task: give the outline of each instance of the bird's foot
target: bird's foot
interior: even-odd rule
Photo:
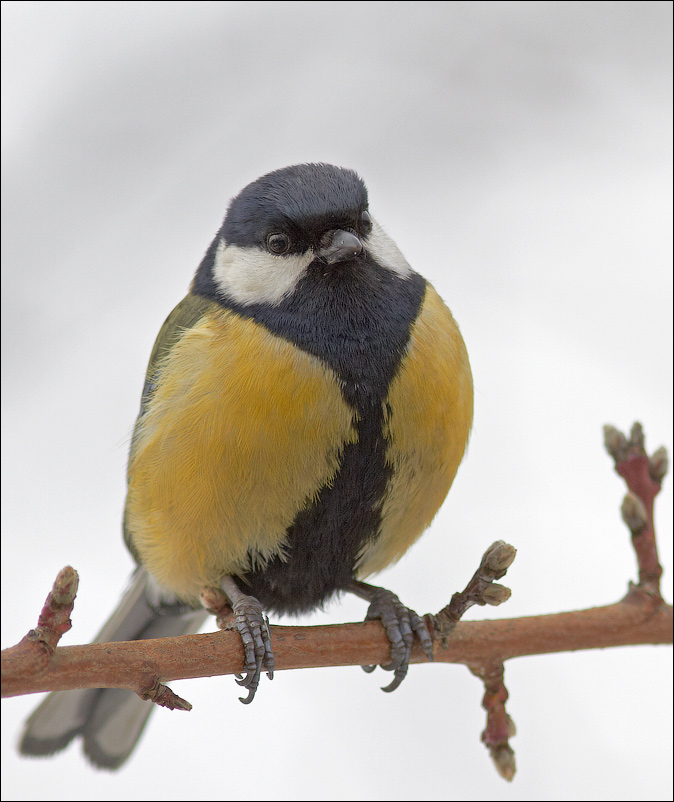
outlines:
[[[252,702],[259,684],[262,668],[266,669],[269,680],[273,679],[274,665],[274,657],[272,649],[268,618],[264,613],[261,605],[256,598],[243,595],[232,605],[235,617],[234,625],[240,634],[244,648],[245,662],[244,669],[246,675],[236,675],[236,682],[247,690],[248,694],[246,698],[240,698],[241,702],[245,704]]]
[[[381,666],[385,671],[394,671],[394,677],[391,683],[382,689],[386,692],[391,692],[399,686],[407,674],[412,644],[415,632],[420,640],[424,651],[429,660],[433,661],[433,644],[432,639],[424,621],[416,612],[404,606],[396,595],[386,589],[373,587],[357,581],[351,590],[364,598],[370,598],[370,604],[365,620],[381,620],[391,646],[391,663]],[[367,673],[374,671],[375,666],[362,666]]]
[[[240,701],[246,705],[252,702],[259,684],[262,670],[266,671],[271,681],[275,667],[268,618],[258,600],[241,592],[232,577],[225,577],[222,581],[221,585],[233,612],[233,620],[224,620],[221,611],[218,617],[218,624],[225,629],[236,629],[241,637],[244,653],[244,675],[236,675],[236,682],[247,690],[247,697],[241,697]]]

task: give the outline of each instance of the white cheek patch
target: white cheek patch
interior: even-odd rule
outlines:
[[[273,305],[279,304],[295,287],[314,257],[313,252],[283,256],[273,255],[260,248],[245,248],[220,241],[216,251],[213,268],[213,277],[218,289],[233,300],[243,304],[266,303]]]
[[[408,277],[413,273],[412,269],[397,246],[377,222],[373,220],[372,223],[373,227],[371,233],[362,240],[366,249],[378,264],[396,273],[402,277]]]

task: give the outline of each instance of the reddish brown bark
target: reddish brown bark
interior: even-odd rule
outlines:
[[[64,647],[56,648],[48,667],[35,671],[21,644],[2,652],[2,696],[77,688],[125,687],[142,694],[148,694],[157,680],[164,682],[180,679],[221,675],[241,672],[243,665],[242,641],[236,632],[224,632],[152,640]],[[672,607],[636,590],[623,601],[610,606],[551,615],[489,621],[459,622],[449,638],[435,637],[435,661],[476,665],[499,662],[518,656],[637,644],[672,643]],[[271,627],[277,670],[385,663],[389,657],[389,644],[378,621],[326,626]],[[428,662],[417,642],[413,649],[411,663]]]

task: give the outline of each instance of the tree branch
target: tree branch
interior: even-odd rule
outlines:
[[[3,650],[2,658],[2,696],[80,688],[125,687],[145,696],[156,682],[242,673],[243,652],[238,632],[221,631],[213,633],[147,640],[62,647],[56,649],[47,668],[37,672],[28,672],[23,664],[12,658],[12,649]],[[649,594],[633,593],[617,604],[573,612],[511,619],[459,622],[449,638],[434,631],[434,658],[437,663],[462,663],[472,666],[529,655],[628,645],[672,643],[672,606],[656,601]],[[379,621],[317,626],[271,626],[277,670],[386,663],[389,658],[390,646]],[[414,643],[410,663],[428,662],[419,644]]]

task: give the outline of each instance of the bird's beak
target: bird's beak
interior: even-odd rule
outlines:
[[[360,239],[352,233],[344,230],[339,229],[332,232],[330,243],[326,246],[321,248],[316,252],[318,257],[328,264],[333,264],[355,258],[364,251],[364,247]]]

